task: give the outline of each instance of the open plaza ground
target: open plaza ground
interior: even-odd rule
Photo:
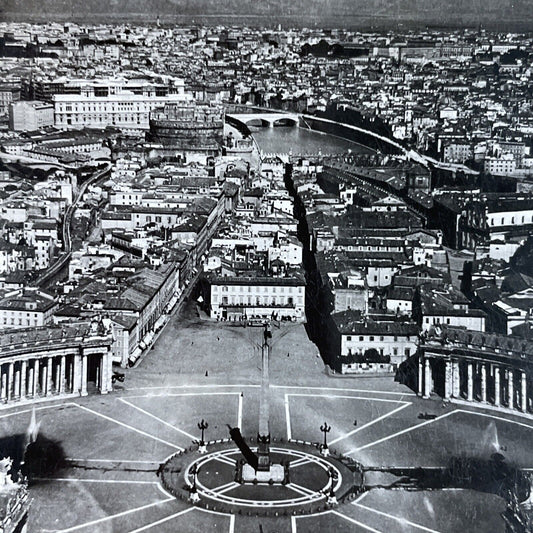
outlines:
[[[29,532],[173,532],[188,533],[212,531],[281,533],[342,532],[381,532],[474,533],[503,531],[504,500],[489,493],[458,489],[423,491],[372,489],[353,501],[312,516],[253,517],[245,513],[232,515],[198,508],[174,498],[161,487],[156,473],[160,464],[177,451],[189,448],[200,436],[198,421],[207,421],[206,440],[228,438],[227,424],[240,427],[245,438],[257,436],[262,328],[245,328],[201,319],[190,305],[181,317],[174,316],[138,366],[126,371],[126,379],[110,395],[36,404],[36,414],[41,436],[64,456],[64,464],[33,482]],[[270,428],[273,437],[318,442],[323,438],[319,428],[325,422],[332,427],[328,435],[329,447],[370,467],[444,467],[455,457],[489,458],[496,452],[504,454],[507,462],[525,468],[533,467],[530,444],[533,432],[533,419],[484,408],[421,399],[391,378],[349,378],[328,376],[315,346],[308,341],[304,325],[284,324],[272,331]],[[24,434],[31,420],[31,405],[22,405],[0,411],[0,443],[4,443],[4,453],[16,437]],[[437,415],[431,419],[419,418],[421,413]]]

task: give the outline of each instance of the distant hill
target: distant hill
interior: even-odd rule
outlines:
[[[499,0],[442,0],[435,2],[424,0],[267,0],[259,1],[239,0],[1,0],[0,18],[6,20],[31,21],[41,22],[69,20],[91,22],[120,21],[144,22],[153,21],[159,16],[163,22],[192,21],[208,21],[212,23],[232,21],[237,24],[274,23],[284,22],[296,25],[314,25],[348,27],[415,25],[452,26],[475,26],[481,23],[489,28],[533,30],[533,13],[530,0],[516,0],[512,3]]]

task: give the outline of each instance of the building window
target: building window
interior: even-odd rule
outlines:
[[[351,341],[352,339],[352,337],[351,336],[347,336],[346,340],[347,338],[347,341]]]
[[[374,336],[370,336],[369,339],[370,342],[373,342],[374,340]]]
[[[410,355],[410,348],[405,348],[404,354],[405,352],[405,357],[409,357]]]
[[[363,336],[359,336],[359,340],[360,342],[364,341],[364,337]]]

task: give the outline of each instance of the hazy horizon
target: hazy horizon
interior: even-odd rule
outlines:
[[[280,23],[297,27],[308,26],[359,28],[435,27],[446,28],[476,27],[481,24],[488,29],[507,31],[533,31],[533,13],[530,0],[517,0],[510,6],[504,5],[498,0],[443,0],[437,4],[429,5],[426,0],[295,0],[289,4],[278,0],[270,0],[260,3],[232,0],[6,0],[0,10],[0,19],[6,21],[29,22],[63,22],[68,21],[94,23],[111,22],[151,23],[158,18],[164,23],[246,24],[250,25],[269,26]]]

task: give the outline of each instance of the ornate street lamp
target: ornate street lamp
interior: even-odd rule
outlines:
[[[189,491],[189,500],[193,503],[197,503],[200,499],[197,489],[196,485],[197,481],[197,477],[198,469],[196,463],[195,463],[191,466],[190,473],[193,476],[191,488],[190,486]]]
[[[206,453],[207,451],[206,445],[204,439],[204,433],[205,431],[208,427],[208,423],[203,419],[198,423],[198,427],[201,431],[201,438],[198,444],[199,444],[199,448],[198,449],[199,453]]]
[[[331,426],[328,426],[327,422],[323,422],[325,423],[320,427],[320,431],[323,432],[324,436],[323,443],[321,448],[321,452],[323,456],[328,456],[329,454],[329,449],[327,443],[327,435],[331,430]]]
[[[335,491],[335,485],[338,478],[337,471],[333,467],[329,467],[328,473],[330,480],[330,486],[329,491],[327,495],[327,505],[334,505],[338,503],[336,498]]]

